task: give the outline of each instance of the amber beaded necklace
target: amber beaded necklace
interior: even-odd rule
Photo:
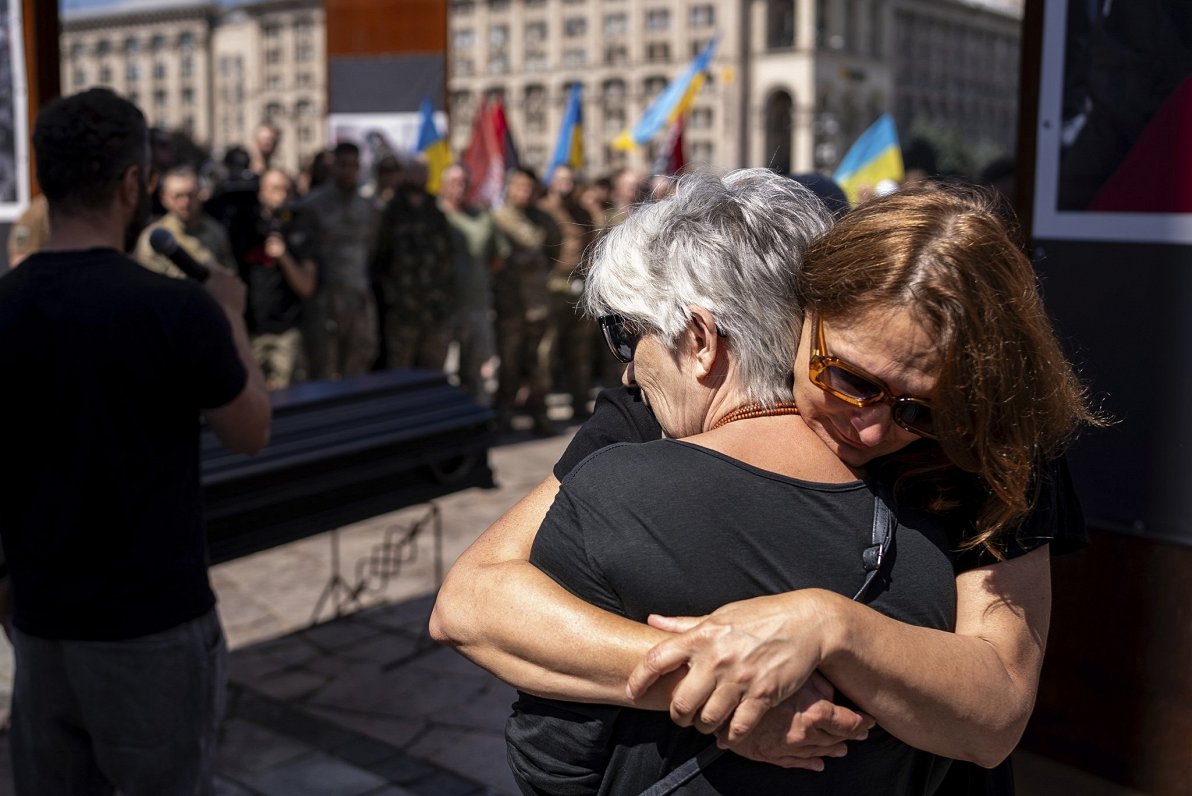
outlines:
[[[717,429],[729,423],[739,420],[770,416],[791,415],[800,414],[797,405],[793,402],[782,402],[772,405],[765,405],[758,403],[747,404],[737,408],[724,416],[713,425],[712,430]]]

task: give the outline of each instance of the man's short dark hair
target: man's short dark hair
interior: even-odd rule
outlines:
[[[360,149],[355,143],[349,142],[339,142],[334,148],[333,153],[336,158],[346,155],[359,157],[360,153]]]
[[[101,209],[112,200],[120,180],[129,166],[138,165],[147,170],[147,128],[144,116],[136,106],[108,89],[94,88],[84,92],[56,100],[41,110],[37,117],[33,139],[35,149],[38,182],[52,207],[72,213]]]

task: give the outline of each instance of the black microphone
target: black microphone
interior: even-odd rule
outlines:
[[[160,227],[152,230],[149,236],[149,245],[157,253],[167,258],[187,276],[201,283],[209,277],[209,269],[197,261],[182,248],[169,230]]]

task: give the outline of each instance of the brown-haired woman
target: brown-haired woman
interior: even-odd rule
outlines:
[[[911,745],[993,766],[1016,745],[1034,704],[1050,616],[1048,539],[1023,538],[1013,529],[1035,507],[1040,478],[1058,477],[1054,463],[1080,426],[1102,423],[1052,332],[1028,258],[1002,223],[993,198],[971,189],[930,187],[908,190],[867,202],[842,219],[808,251],[800,281],[806,313],[795,369],[795,395],[803,420],[846,464],[884,474],[894,483],[897,508],[951,515],[971,527],[958,557],[977,567],[958,573],[955,634],[904,625],[829,591],[808,590],[730,604],[703,619],[652,617],[651,625],[682,634],[653,648],[630,678],[630,693],[643,694],[659,675],[687,665],[690,669],[671,697],[671,714],[680,724],[723,729],[721,738],[751,757],[778,743],[785,726],[769,711],[818,670],[877,719],[882,727]],[[944,751],[948,735],[964,748]]]

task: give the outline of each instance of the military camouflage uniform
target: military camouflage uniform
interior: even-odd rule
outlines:
[[[303,206],[303,217],[310,225],[319,271],[319,286],[308,308],[305,335],[312,378],[319,379],[358,375],[370,370],[377,354],[377,317],[369,277],[369,263],[376,238],[377,214],[372,203],[357,193],[343,195],[331,183],[312,191]]]
[[[412,198],[408,190],[399,188],[381,216],[374,273],[382,297],[387,367],[442,370],[450,343],[455,281],[451,227],[432,196],[420,191]]]
[[[539,430],[548,430],[551,425],[546,415],[546,398],[551,385],[549,362],[542,348],[550,314],[550,297],[548,279],[551,267],[546,251],[559,245],[561,232],[549,215],[535,207],[520,209],[506,204],[494,213],[494,219],[511,244],[512,252],[502,269],[494,275],[493,284],[498,352],[501,364],[495,403],[500,422],[506,426],[514,411],[517,393],[523,381],[528,383],[529,391],[526,406]]]
[[[561,231],[560,246],[551,253],[554,261],[548,281],[551,304],[551,314],[544,344],[552,374],[556,363],[561,363],[567,391],[570,395],[574,416],[585,416],[592,384],[592,346],[599,336],[594,322],[582,314],[577,305],[584,288],[584,280],[580,268],[585,253],[597,234],[597,229],[590,214],[576,203],[552,194],[541,201],[540,207],[550,215]]]
[[[223,226],[209,216],[201,214],[191,229],[187,229],[176,216],[168,213],[143,231],[138,240],[135,250],[135,259],[148,269],[176,278],[185,278],[185,274],[166,258],[156,253],[149,244],[150,233],[158,228],[166,229],[172,234],[182,250],[201,264],[213,259],[219,265],[235,271],[236,263],[227,232]]]
[[[7,250],[9,268],[14,267],[26,258],[40,250],[50,238],[48,204],[44,195],[40,194],[31,201],[30,205],[12,226],[9,234]]]

